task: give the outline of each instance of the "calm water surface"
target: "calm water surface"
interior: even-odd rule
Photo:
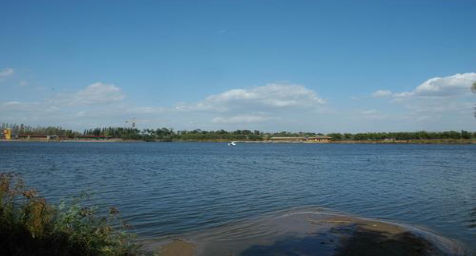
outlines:
[[[95,203],[101,205],[113,205],[120,209],[123,217],[135,227],[134,231],[144,238],[184,233],[196,230],[203,230],[272,212],[296,207],[313,206],[323,207],[363,217],[376,218],[427,227],[445,236],[460,240],[476,252],[476,145],[404,145],[300,144],[240,144],[229,148],[226,143],[12,143],[1,142],[0,147],[0,171],[14,171],[22,174],[29,185],[39,189],[42,195],[54,202],[64,197],[78,195],[84,191],[93,192]]]

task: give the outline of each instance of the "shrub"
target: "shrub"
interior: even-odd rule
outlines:
[[[127,226],[118,216],[119,212],[116,208],[110,208],[109,213],[104,216],[97,215],[96,208],[85,207],[81,204],[83,197],[73,199],[68,202],[63,200],[58,206],[48,204],[44,198],[38,196],[37,191],[26,189],[20,176],[13,173],[0,173],[0,250],[3,255],[134,255],[138,253],[138,247],[132,241],[134,237],[124,231]]]

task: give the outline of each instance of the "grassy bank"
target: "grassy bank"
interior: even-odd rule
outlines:
[[[13,173],[0,173],[0,250],[3,255],[96,255],[138,255],[139,249],[132,241],[133,237],[125,232],[126,224],[119,219],[117,208],[110,208],[107,215],[101,216],[96,213],[96,209],[82,206],[80,199],[75,199],[68,202],[64,201],[58,205],[51,205],[34,190],[27,189],[20,177]]]

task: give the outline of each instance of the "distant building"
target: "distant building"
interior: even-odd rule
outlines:
[[[2,137],[6,140],[11,140],[12,136],[12,132],[10,128],[6,128],[8,129],[4,129],[2,133],[3,133],[3,136]]]
[[[326,143],[327,143],[331,141],[332,137],[326,136],[315,136],[313,137],[309,137],[307,138],[307,142]]]
[[[304,142],[306,141],[306,137],[271,137],[270,140],[276,142]]]
[[[271,137],[270,140],[274,142],[294,142],[313,143],[326,143],[330,142],[332,138],[328,136],[315,136],[311,137]]]

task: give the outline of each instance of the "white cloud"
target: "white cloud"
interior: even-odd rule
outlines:
[[[460,127],[460,129],[468,129],[467,127],[474,127],[473,106],[474,108],[474,98],[471,91],[472,84],[476,81],[476,73],[461,73],[443,77],[437,77],[431,78],[409,91],[393,93],[387,90],[381,90],[373,93],[372,97],[389,97],[391,102],[396,104],[391,106],[394,108],[391,120],[395,126],[402,125],[406,123],[408,127],[413,126],[420,126],[420,129],[454,129],[454,127]],[[370,119],[377,120],[379,119],[390,120],[389,116],[381,115],[370,111],[360,112],[362,119]],[[398,106],[404,107],[399,111]]]
[[[1,119],[17,122],[20,120],[34,122],[38,123],[40,119],[43,124],[66,126],[73,123],[76,125],[83,121],[83,126],[87,127],[91,125],[93,120],[99,120],[98,123],[102,121],[105,125],[115,118],[126,118],[128,108],[120,105],[125,96],[121,89],[111,84],[98,83],[94,83],[79,91],[72,93],[59,93],[48,98],[44,98],[35,102],[8,101],[0,104]]]
[[[106,103],[117,102],[123,100],[125,96],[120,88],[112,84],[107,84],[98,82],[90,85],[87,88],[76,93],[73,100],[81,104],[89,104]]]
[[[209,96],[195,104],[189,103],[183,103],[176,105],[175,110],[178,116],[193,115],[194,120],[200,119],[205,120],[211,120],[211,122],[202,124],[207,125],[216,129],[221,128],[235,129],[238,127],[246,129],[257,128],[261,127],[262,129],[273,130],[277,127],[293,127],[295,130],[296,120],[302,118],[306,120],[320,120],[318,117],[324,113],[329,113],[330,110],[326,108],[324,99],[319,97],[316,92],[300,84],[280,83],[272,83],[261,86],[246,88],[239,88],[233,89],[217,94]]]
[[[86,116],[87,112],[85,111],[80,111],[76,113],[76,116],[81,117],[82,117]]]
[[[11,106],[16,106],[21,104],[21,102],[15,101],[8,101],[10,102],[6,102],[2,104],[2,105],[6,107]]]
[[[141,115],[141,114],[145,115],[154,114],[158,114],[163,113],[168,111],[166,108],[162,107],[130,107],[124,112],[131,114]]]
[[[369,109],[371,110],[362,110],[358,111],[358,115],[356,115],[357,120],[358,119],[367,120],[382,120],[387,118],[388,116],[388,115],[383,113],[380,111],[373,109]]]
[[[67,94],[63,93],[59,94],[52,98],[45,100],[51,104],[66,106],[93,105],[115,103],[122,101],[125,97],[125,95],[120,88],[112,84],[107,84],[98,82],[92,84],[88,86],[84,89],[76,92],[72,94]]]
[[[312,90],[308,89],[302,85],[294,84],[284,84],[272,83],[264,86],[260,86],[249,89],[234,89],[215,95],[211,95],[204,100],[196,104],[181,104],[177,106],[177,110],[190,111],[208,111],[225,112],[233,110],[251,109],[258,110],[264,110],[298,108],[316,108],[325,103],[324,99],[318,97],[316,93]]]
[[[372,97],[377,98],[388,97],[392,95],[393,94],[392,91],[388,90],[379,90],[371,94]]]
[[[439,113],[437,114],[444,113],[471,112],[473,108],[473,103],[471,102],[448,100],[442,101],[432,100],[430,101],[421,101],[410,103],[405,105],[405,107],[414,113],[419,114],[425,114],[430,115],[428,114]]]
[[[95,83],[81,89],[81,90],[68,93],[63,91],[49,97],[40,99],[34,102],[22,101],[10,101],[0,102],[0,120],[7,122],[17,123],[21,122],[33,125],[56,125],[69,128],[78,129],[95,127],[116,126],[125,126],[124,121],[136,117],[140,128],[155,128],[164,126],[175,127],[168,120],[177,120],[179,125],[185,122],[182,120],[190,120],[195,118],[195,113],[185,113],[181,116],[176,116],[177,112],[172,108],[168,108],[156,106],[141,106],[140,103],[136,104],[129,104],[123,100],[126,96],[120,88],[111,84]],[[206,118],[202,118],[199,120],[211,120],[211,115]]]
[[[95,83],[88,86],[84,89],[71,94],[60,93],[49,98],[46,98],[37,102],[24,102],[14,101],[4,102],[0,107],[12,110],[18,109],[19,110],[38,110],[37,107],[47,111],[50,110],[56,110],[60,108],[83,106],[91,106],[91,107],[99,105],[104,106],[104,104],[120,102],[126,97],[120,88],[110,84]]]
[[[19,111],[31,111],[38,110],[40,103],[34,102],[27,102],[11,101],[7,101],[9,102],[4,102],[4,103],[0,105],[0,110]]]
[[[8,77],[12,76],[14,73],[15,72],[13,68],[6,68],[1,71],[0,72],[0,82],[1,82],[5,81]]]
[[[246,124],[253,123],[259,123],[270,120],[271,118],[263,116],[255,115],[236,115],[238,116],[226,117],[217,117],[213,118],[212,122],[214,123],[231,124],[241,124],[248,123]]]
[[[23,102],[13,98],[0,103],[0,119],[6,122],[17,123],[21,122],[33,125],[56,125],[77,129],[110,126],[125,126],[124,121],[137,118],[139,128],[171,127],[177,129],[201,129],[208,130],[225,129],[229,130],[242,129],[270,131],[283,130],[305,130],[324,132],[409,130],[428,129],[436,130],[455,129],[472,129],[475,121],[473,114],[474,97],[440,97],[419,96],[422,89],[409,91],[413,96],[397,97],[392,92],[385,90],[378,91],[371,96],[387,97],[401,100],[385,106],[355,103],[351,106],[342,105],[340,111],[331,111],[323,99],[319,97],[316,92],[302,85],[274,83],[256,87],[233,89],[207,97],[197,103],[184,103],[174,107],[156,105],[144,106],[139,103],[134,104],[123,100],[125,95],[121,88],[111,84],[95,83],[78,90],[68,93],[61,93],[31,102]],[[453,87],[459,88],[458,83],[451,83],[446,80],[463,80],[456,75],[440,79]],[[440,83],[436,84],[446,90],[451,90]],[[435,84],[431,79],[424,83]],[[465,87],[468,91],[470,85],[466,83]]]
[[[471,88],[472,84],[476,81],[476,73],[464,73],[443,77],[439,77],[431,78],[415,88],[413,91],[407,92],[395,93],[394,97],[398,98],[421,97],[448,97],[461,96],[466,95],[471,93]]]

